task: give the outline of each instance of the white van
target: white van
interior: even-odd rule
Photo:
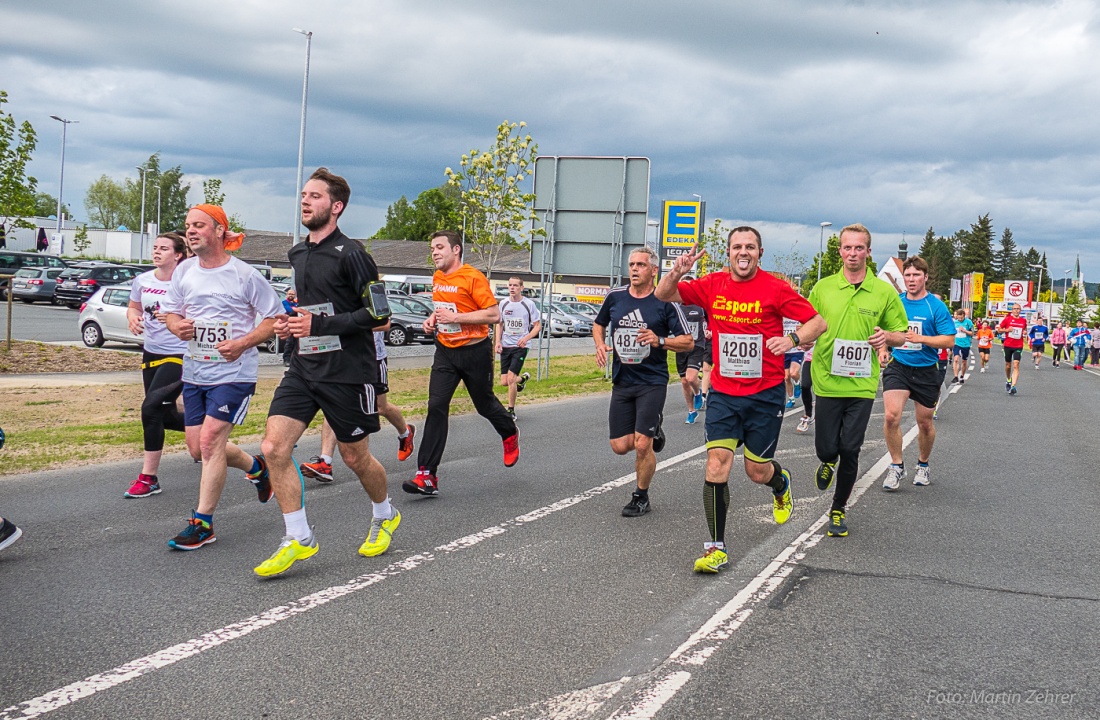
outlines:
[[[428,276],[387,274],[380,277],[385,283],[388,291],[395,291],[410,295],[425,292],[431,293],[433,289],[433,276]]]

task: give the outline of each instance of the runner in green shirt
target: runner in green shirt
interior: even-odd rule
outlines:
[[[815,479],[820,490],[827,490],[836,476],[836,482],[828,532],[829,537],[845,537],[848,533],[845,517],[846,506],[856,481],[859,457],[879,382],[880,368],[877,351],[887,346],[898,347],[905,343],[908,319],[897,291],[889,284],[866,272],[871,246],[871,233],[862,224],[846,226],[840,233],[840,253],[843,263],[843,271],[823,279],[814,286],[808,300],[826,320],[829,329],[817,339],[811,370],[813,387],[816,394],[816,453],[821,462]]]

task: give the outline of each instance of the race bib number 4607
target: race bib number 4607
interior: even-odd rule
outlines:
[[[872,357],[873,349],[870,344],[864,341],[854,341],[838,339],[834,340],[831,374],[836,376],[863,378],[872,376]]]
[[[189,354],[192,360],[203,362],[227,362],[217,349],[217,345],[232,338],[232,325],[227,321],[216,321],[218,322],[196,320],[194,324],[194,337],[188,342]]]

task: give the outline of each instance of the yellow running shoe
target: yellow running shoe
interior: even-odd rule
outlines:
[[[698,573],[716,573],[728,563],[728,556],[724,549],[717,547],[712,547],[707,549],[704,555],[695,561],[694,566],[694,571]]]
[[[274,576],[286,571],[298,560],[303,560],[312,556],[318,551],[319,547],[314,534],[304,544],[288,536],[284,537],[278,549],[266,560],[253,570],[258,576],[265,577]]]
[[[791,480],[788,470],[782,470],[782,474],[786,480],[786,488],[781,495],[777,495],[773,494],[773,517],[776,523],[780,525],[786,523],[790,518],[793,508],[793,502],[791,492]]]
[[[368,537],[358,550],[359,554],[367,557],[371,557],[383,554],[389,548],[393,533],[401,523],[401,513],[394,507],[394,517],[388,520],[384,520],[380,518],[373,518]]]

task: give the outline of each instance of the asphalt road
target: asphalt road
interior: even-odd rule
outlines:
[[[850,538],[822,538],[822,518],[829,501],[813,487],[813,434],[796,435],[797,410],[786,419],[778,457],[794,478],[795,514],[786,526],[772,524],[769,494],[735,470],[727,535],[732,567],[718,576],[695,576],[690,567],[706,536],[701,504],[703,427],[683,425],[679,388],[670,386],[666,425],[669,441],[651,493],[655,510],[640,519],[620,517],[631,486],[632,460],[612,455],[606,444],[607,395],[519,408],[524,450],[517,468],[502,467],[499,439],[477,415],[454,418],[438,498],[407,497],[397,486],[414,469],[395,460],[396,436],[386,429],[373,442],[404,518],[389,554],[368,560],[355,554],[369,524],[370,504],[349,471],[338,465],[336,483],[306,485],[307,506],[322,550],[281,578],[261,582],[250,570],[276,547],[283,530],[276,506],[260,504],[239,473],[232,473],[215,521],[219,542],[192,553],[170,552],[165,541],[179,530],[196,497],[198,467],[181,455],[165,458],[162,495],[127,501],[120,496],[139,466],[133,462],[0,479],[0,509],[25,529],[26,537],[0,555],[0,717],[100,718],[379,717],[391,718],[1096,717],[1100,714],[1100,651],[1094,637],[1100,614],[1095,433],[1097,373],[1025,370],[1019,397],[1006,396],[998,371],[972,376],[941,408],[931,487],[882,493],[882,405],[876,405],[860,467],[869,488],[849,512]],[[312,437],[300,446],[300,460],[317,451]],[[916,443],[905,449],[911,478]]]

